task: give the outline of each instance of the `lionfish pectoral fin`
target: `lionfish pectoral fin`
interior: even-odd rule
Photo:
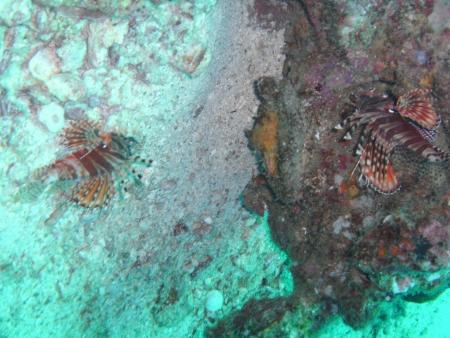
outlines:
[[[96,122],[88,120],[80,120],[78,121],[71,121],[69,126],[65,128],[59,137],[59,143],[64,147],[66,151],[75,151],[81,149],[93,149],[97,147],[103,140],[100,134],[100,125]]]
[[[374,142],[366,145],[360,159],[361,171],[367,182],[373,189],[381,193],[387,194],[391,194],[397,191],[400,186],[394,169],[388,157],[388,154],[379,143]]]
[[[114,193],[114,189],[111,177],[107,175],[99,176],[93,177],[85,181],[79,183],[73,190],[71,199],[82,207],[95,208],[104,206],[112,196]]]
[[[422,127],[430,130],[435,129],[439,126],[440,122],[440,118],[433,108],[429,98],[427,90],[420,89],[416,89],[409,92],[399,97],[397,103],[398,111],[401,116],[408,118],[416,123]]]

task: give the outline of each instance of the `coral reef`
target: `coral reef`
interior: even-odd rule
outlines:
[[[361,336],[394,335],[385,324],[363,327],[371,317],[393,322],[396,336],[410,336],[408,331],[397,331],[398,319],[415,305],[448,296],[448,251],[449,175],[447,163],[430,163],[399,147],[391,157],[403,187],[395,196],[382,196],[361,185],[351,173],[357,162],[349,143],[340,143],[331,130],[343,117],[350,99],[370,92],[398,97],[417,88],[430,92],[430,101],[442,120],[433,142],[444,150],[448,150],[448,33],[445,1],[251,0],[247,1],[183,0],[0,0],[0,247],[0,337],[202,337],[206,335],[240,337],[251,336],[274,337],[310,336],[324,325],[332,337],[349,337],[350,327],[341,324],[330,329],[327,320],[344,321],[362,329]],[[27,185],[34,170],[66,158],[57,151],[57,135],[69,124],[89,120],[101,124],[102,131],[89,133],[90,147],[76,159],[79,165],[92,148],[110,144],[114,132],[120,140],[132,135],[139,141],[139,154],[154,160],[152,168],[143,172],[142,185],[103,209],[95,211],[69,203],[65,209],[57,207],[73,186],[70,181],[60,196],[54,184]],[[75,198],[95,201],[93,189],[103,195],[105,184],[96,179]],[[421,338],[433,327],[421,319],[435,314],[433,309],[413,314]],[[105,171],[113,177],[128,166],[128,161]],[[444,337],[446,326],[436,325],[440,332],[430,337]],[[410,102],[401,100],[398,109]]]
[[[441,2],[413,2],[365,1],[361,2],[331,1],[305,1],[291,2],[291,16],[287,15],[291,29],[286,32],[286,58],[282,80],[263,78],[258,81],[256,95],[261,101],[253,131],[248,133],[250,145],[266,155],[265,148],[255,144],[255,133],[260,139],[270,139],[270,133],[264,138],[261,127],[267,112],[277,107],[277,176],[271,175],[270,162],[266,161],[261,174],[254,177],[243,193],[244,206],[256,212],[268,211],[273,240],[291,257],[295,291],[289,298],[270,299],[252,300],[244,309],[223,320],[211,333],[217,336],[270,336],[283,330],[283,317],[289,317],[294,312],[308,311],[311,325],[301,333],[311,337],[325,321],[338,313],[352,327],[361,329],[387,315],[384,304],[389,303],[405,306],[399,301],[424,302],[435,298],[449,286],[449,219],[448,192],[450,187],[448,155],[444,153],[449,147],[449,95],[446,89],[450,82],[444,55],[448,49],[448,30],[444,28],[439,14]],[[429,139],[444,150],[441,163],[431,163],[416,157],[412,151],[397,146],[391,160],[403,185],[396,195],[378,194],[357,181],[353,174],[358,161],[351,156],[353,146],[347,142],[339,143],[340,136],[332,133],[333,126],[347,116],[340,116],[348,110],[349,97],[359,98],[370,93],[387,93],[383,100],[391,100],[389,117],[404,114],[414,133],[421,128],[413,126],[419,110],[428,116],[431,104],[424,101],[416,108],[408,110],[416,99],[416,93],[430,91],[430,100],[443,122],[434,132],[423,132],[419,138],[430,147]],[[432,129],[436,127],[438,118],[430,115],[421,125]],[[394,134],[375,129],[375,136],[381,138],[396,138]],[[359,106],[355,116],[364,120],[364,107]],[[254,309],[260,314],[257,319],[248,308]],[[374,123],[368,129],[381,126]],[[375,113],[376,108],[366,110]]]

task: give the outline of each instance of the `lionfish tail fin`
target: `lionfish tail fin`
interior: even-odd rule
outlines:
[[[45,181],[48,176],[48,173],[50,166],[45,166],[37,169],[32,172],[31,173],[31,179],[34,181]]]
[[[59,179],[59,175],[55,170],[55,168],[53,164],[51,165],[47,165],[39,168],[35,170],[31,173],[31,177],[32,181],[39,182],[43,182],[50,183],[55,181]]]

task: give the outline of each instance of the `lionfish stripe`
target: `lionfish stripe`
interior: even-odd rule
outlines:
[[[398,114],[388,114],[388,116],[384,116],[379,118],[370,124],[369,128],[377,137],[382,139],[385,143],[390,144],[392,148],[399,144],[401,144],[413,150],[422,145],[432,146],[427,140],[423,138],[420,132],[412,125],[403,120]]]
[[[54,175],[60,180],[70,180],[75,179],[81,177],[87,176],[88,174],[84,167],[80,165],[80,164],[76,157],[70,156],[64,159],[55,161],[55,163],[51,165],[48,171],[48,175]]]
[[[386,147],[390,147],[392,149],[396,146],[401,144],[403,146],[415,152],[431,161],[443,161],[447,159],[449,155],[431,143],[428,139],[423,137],[419,130],[413,125],[404,121],[401,123],[397,121],[395,123],[375,124],[370,126],[375,137],[378,141],[386,144]],[[392,119],[393,121],[395,118],[395,114]]]
[[[123,153],[118,151],[108,150],[109,151],[104,151],[102,152],[103,156],[109,160],[109,161],[114,163],[118,162],[122,162],[126,160],[126,158]]]
[[[86,156],[86,160],[88,160],[92,162],[95,166],[96,167],[98,172],[106,172],[111,173],[114,167],[113,166],[109,161],[104,158],[105,154],[102,152],[100,152],[96,149],[92,151]]]
[[[407,148],[414,151],[423,157],[427,158],[431,161],[442,161],[447,159],[449,155],[437,147],[432,144],[428,139],[423,137],[423,136],[417,128],[411,124],[405,122],[401,131],[394,135],[393,134],[393,139]]]
[[[99,170],[98,167],[92,159],[92,151],[86,150],[88,149],[84,149],[78,151],[74,153],[74,156],[78,159],[79,163],[83,166],[90,176],[95,176],[99,174]]]
[[[440,119],[434,110],[428,97],[428,90],[416,89],[405,94],[399,97],[397,104],[399,114],[404,117],[408,118],[424,128],[429,129],[433,129],[437,128],[440,123]]]
[[[374,123],[380,119],[381,118],[391,114],[387,114],[381,111],[375,110],[377,111],[370,111],[358,114],[352,119],[351,124],[354,128],[360,127],[365,125]]]

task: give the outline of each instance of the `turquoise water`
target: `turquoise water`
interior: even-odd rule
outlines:
[[[391,308],[392,316],[362,330],[353,330],[343,323],[341,319],[337,318],[332,321],[318,333],[320,337],[449,337],[449,333],[447,321],[449,314],[449,309],[450,293],[448,289],[435,300],[424,304],[406,303],[402,304],[398,307],[393,305],[386,305]]]
[[[267,212],[261,217],[242,209],[240,194],[256,169],[244,139],[244,130],[251,128],[257,107],[256,99],[238,95],[256,79],[240,82],[237,74],[223,80],[221,73],[231,63],[238,74],[251,66],[225,58],[231,37],[226,34],[232,21],[225,10],[232,8],[219,0],[177,1],[1,0],[0,5],[0,137],[0,337],[203,337],[205,330],[240,309],[251,299],[286,297],[295,293],[290,258],[272,241]],[[101,208],[84,208],[73,201],[73,189],[79,181],[40,181],[35,173],[71,153],[61,145],[61,135],[71,119],[97,121],[105,134],[115,133],[135,139],[138,145],[132,154],[153,161],[151,166],[128,167],[128,162],[113,172],[112,195],[108,205]],[[433,300],[420,305],[396,300],[382,305],[389,316],[356,330],[345,324],[340,317],[334,316],[313,334],[319,337],[450,337],[450,293],[449,289]],[[250,20],[238,28],[253,37],[267,58],[278,59],[279,69],[270,71],[281,73],[282,59],[277,55],[270,56],[263,47],[266,36],[283,38],[283,32],[262,33]],[[302,337],[305,333],[298,323],[309,309],[307,303],[280,321],[290,337]],[[236,141],[229,136],[225,122],[245,105],[242,101],[251,101],[251,109],[236,117],[233,127],[242,138]],[[237,5],[234,14],[247,18],[246,10],[254,1]],[[234,86],[238,88],[231,97],[227,89]],[[307,319],[303,319],[305,328],[314,325]],[[242,47],[241,54],[253,52]]]

